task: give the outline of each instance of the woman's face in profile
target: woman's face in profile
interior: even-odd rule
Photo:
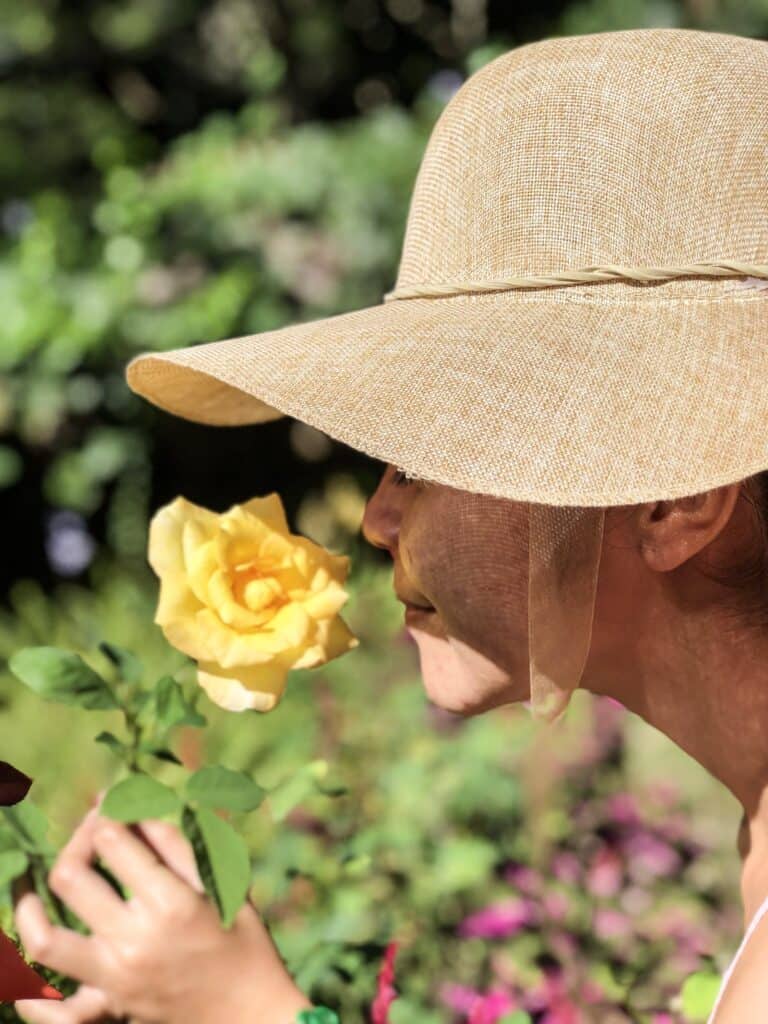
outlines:
[[[527,624],[527,504],[400,477],[389,463],[366,507],[362,528],[365,538],[373,545],[390,550],[394,563],[394,588],[400,600],[431,608],[406,624],[418,648],[423,682],[429,698],[437,705],[463,715],[472,715],[502,704],[529,699]]]

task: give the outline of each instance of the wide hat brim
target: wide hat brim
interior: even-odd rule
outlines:
[[[745,290],[711,299],[659,299],[653,285],[632,301],[603,301],[595,284],[595,298],[539,291],[397,300],[335,316],[247,336],[136,356],[125,369],[129,388],[166,411],[198,423],[229,426],[266,422],[287,414],[322,431],[334,439],[431,482],[516,500],[556,505],[605,506],[675,498],[739,480],[768,467],[768,292]]]

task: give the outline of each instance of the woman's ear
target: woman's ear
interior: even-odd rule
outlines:
[[[641,555],[649,568],[663,572],[673,570],[701,551],[719,535],[730,519],[742,486],[740,481],[686,497],[643,504],[639,508],[637,522]]]

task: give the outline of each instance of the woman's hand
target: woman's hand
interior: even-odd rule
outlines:
[[[312,1005],[291,979],[269,934],[250,901],[242,906],[229,930],[223,928],[217,910],[205,895],[190,844],[173,824],[157,820],[142,822],[141,838],[121,823],[102,817],[96,808],[87,814],[58,857],[49,875],[50,887],[92,931],[88,936],[50,923],[40,898],[32,892],[25,893],[16,905],[15,920],[22,943],[31,958],[84,983],[74,995],[62,1001],[20,1000],[13,1005],[25,1020],[33,1024],[77,1024],[124,1016],[148,1024],[292,1024],[299,1010]],[[91,865],[96,854],[131,895],[126,902]]]

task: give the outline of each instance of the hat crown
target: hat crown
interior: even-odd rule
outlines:
[[[491,61],[468,79],[446,105],[432,131],[413,189],[396,287],[547,274],[594,265],[661,266],[726,259],[768,263],[768,42],[737,36],[684,29],[640,29],[549,39],[518,47]],[[713,290],[733,289],[733,281],[688,279],[665,283],[665,294],[713,294]],[[609,290],[647,287],[622,281],[599,285]]]

